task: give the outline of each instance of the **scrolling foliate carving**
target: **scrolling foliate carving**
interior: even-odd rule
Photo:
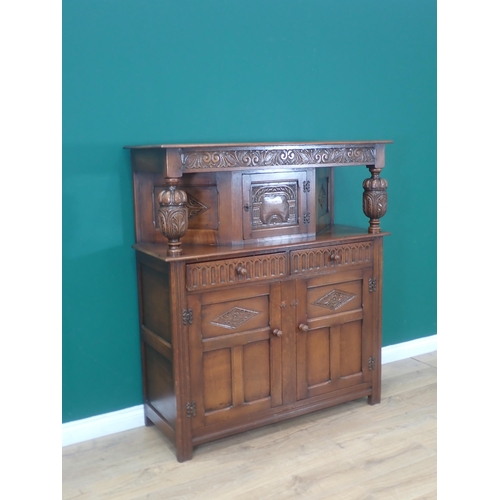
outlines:
[[[374,163],[376,155],[374,147],[338,147],[334,148],[290,149],[256,150],[242,150],[232,151],[228,150],[199,152],[195,151],[182,153],[182,166],[187,170],[212,169],[219,169],[243,167],[257,167],[298,165],[349,164],[353,163],[360,164]]]

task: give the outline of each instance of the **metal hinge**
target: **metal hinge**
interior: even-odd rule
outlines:
[[[376,291],[377,287],[377,279],[375,278],[369,278],[368,283],[369,292],[373,292]]]
[[[187,403],[186,404],[186,414],[188,418],[195,417],[196,415],[196,402],[189,402]]]
[[[193,322],[193,313],[192,309],[182,310],[182,316],[183,324],[185,325],[194,323]]]
[[[310,181],[303,181],[303,192],[305,193],[310,192]]]
[[[375,369],[375,358],[373,357],[369,357],[368,362],[368,367],[369,371],[371,371]]]
[[[155,207],[155,197],[154,188],[152,192],[151,191],[152,201],[152,207]],[[156,217],[155,210],[153,210],[153,220],[152,220],[154,228],[156,229]]]
[[[310,214],[311,213],[307,212],[303,214],[303,223],[305,224],[309,224],[310,222]]]

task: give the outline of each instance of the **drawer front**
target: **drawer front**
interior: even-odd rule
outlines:
[[[289,274],[287,262],[286,253],[278,253],[270,255],[252,256],[192,264],[186,265],[186,278],[187,290],[194,291],[220,286],[250,282],[255,282],[287,276]]]
[[[373,262],[373,242],[370,241],[348,244],[336,245],[292,251],[290,254],[290,266],[292,275],[297,275],[314,272],[334,271],[338,268],[363,267]]]

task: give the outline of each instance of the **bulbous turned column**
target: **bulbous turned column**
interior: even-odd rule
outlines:
[[[363,185],[364,190],[363,197],[363,212],[370,220],[370,224],[368,229],[368,233],[375,234],[380,233],[380,219],[387,213],[387,192],[386,192],[388,184],[386,180],[379,177],[381,170],[373,167],[368,167],[373,177],[364,180]]]
[[[162,233],[168,240],[168,255],[173,256],[177,256],[182,254],[181,243],[180,239],[186,232],[188,228],[188,210],[186,204],[187,200],[187,196],[185,192],[177,188],[178,179],[166,179],[168,189],[164,190],[160,193],[158,198],[160,206],[158,212],[160,226]]]

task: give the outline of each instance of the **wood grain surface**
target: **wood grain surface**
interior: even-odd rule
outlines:
[[[155,426],[135,429],[63,448],[62,493],[63,500],[104,499],[202,499],[253,500],[298,498],[348,500],[419,500],[436,498],[436,472],[437,440],[436,436],[437,356],[436,352],[382,365],[382,397],[380,405],[368,406],[364,398],[293,419],[202,445],[194,450],[195,460],[182,463],[177,462],[174,446]]]

